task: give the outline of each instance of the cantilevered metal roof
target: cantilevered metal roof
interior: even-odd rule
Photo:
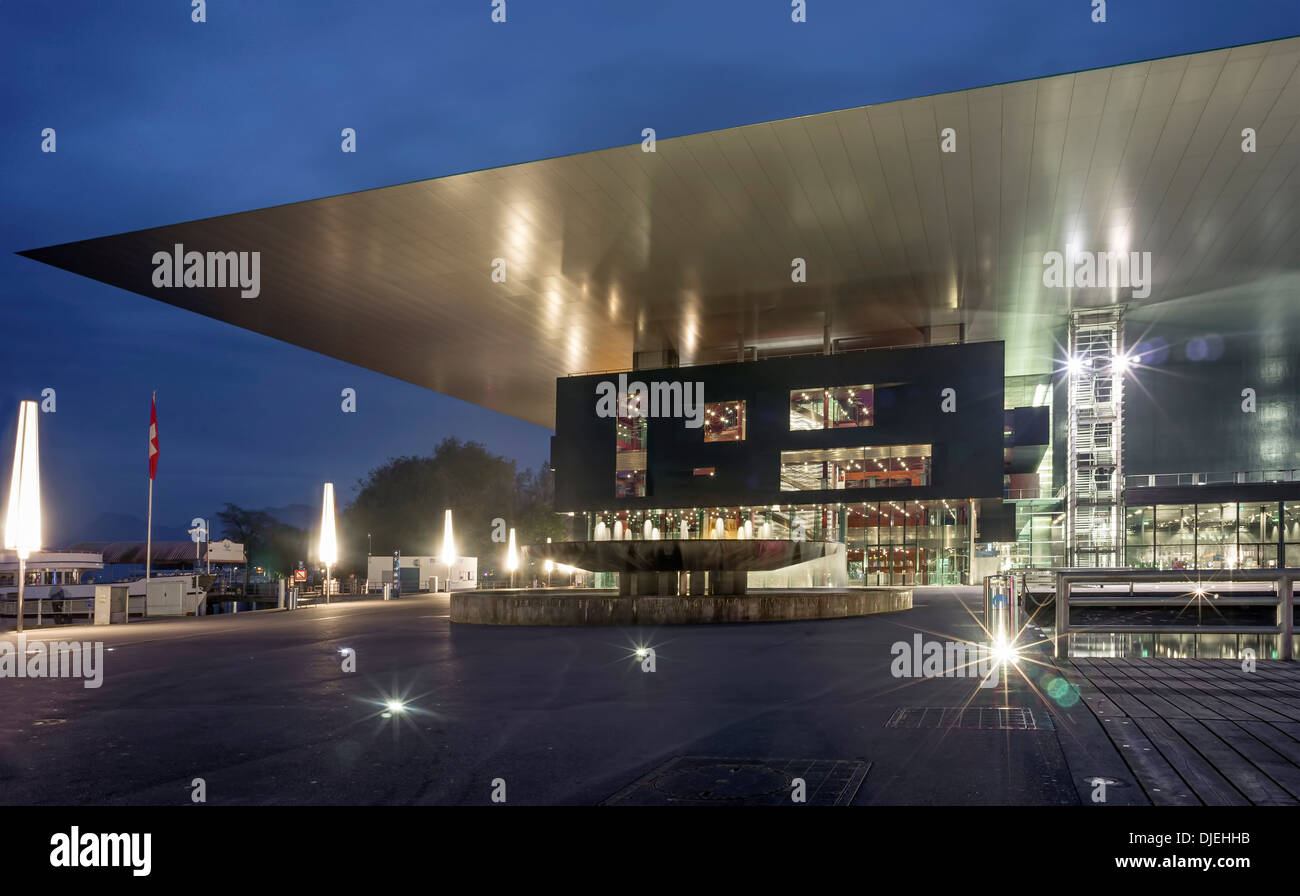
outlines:
[[[636,145],[434,179],[33,250],[29,257],[540,424],[553,426],[556,376],[630,366],[634,350],[675,349],[684,363],[736,356],[738,342],[765,352],[821,347],[825,325],[836,340],[872,336],[875,342],[924,342],[929,328],[965,324],[967,339],[1006,339],[1009,376],[1050,370],[1054,333],[1068,307],[1123,301],[1139,306],[1210,294],[1246,283],[1293,283],[1300,267],[1300,39],[1295,38],[660,140],[653,154]],[[1127,290],[1047,289],[1043,284],[1044,252],[1077,250],[1151,252],[1154,282],[1149,298],[1131,299]],[[153,254],[180,244],[194,251],[261,251],[261,294],[242,299],[236,289],[165,289],[152,286]],[[806,260],[807,283],[791,282],[794,258]],[[955,131],[956,152],[940,152],[940,133]],[[1244,128],[1256,131],[1256,152],[1242,152]],[[505,260],[505,283],[493,282],[493,259]]]

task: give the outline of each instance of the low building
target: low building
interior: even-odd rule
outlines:
[[[478,587],[477,557],[459,557],[449,567],[438,558],[431,556],[400,555],[400,582],[402,591],[408,593],[473,589]],[[374,592],[382,591],[384,585],[392,585],[394,580],[393,561],[392,555],[368,556],[367,571],[368,590]]]

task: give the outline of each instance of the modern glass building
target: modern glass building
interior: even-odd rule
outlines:
[[[556,511],[573,515],[575,537],[808,538],[844,542],[853,579],[868,582],[947,582],[1012,566],[1148,566],[1205,569],[1299,565],[1300,464],[1300,39],[1293,38],[659,140],[653,153],[637,144],[37,249],[24,255],[554,429]],[[260,251],[261,295],[252,301],[233,288],[160,288],[152,279],[154,253]],[[599,409],[603,381],[632,402]],[[951,124],[959,135],[953,152],[943,151],[938,132]]]
[[[552,447],[557,510],[576,514],[575,538],[723,538],[824,540],[845,543],[850,581],[889,584],[954,583],[967,577],[973,536],[1001,537],[1005,529],[1001,508],[1009,439],[1004,401],[1003,344],[990,342],[763,358],[707,365],[663,367],[561,378],[556,387],[557,422]],[[1037,455],[1045,456],[1049,430],[1045,413],[1036,429],[1028,425],[1020,435],[1042,439]],[[608,395],[627,397],[613,409],[599,400]],[[979,523],[982,506],[990,508],[986,526]],[[696,408],[675,398],[695,395]]]

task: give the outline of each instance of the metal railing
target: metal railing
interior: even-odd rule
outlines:
[[[51,625],[60,625],[81,623],[88,624],[94,619],[94,598],[81,597],[73,598],[25,597],[23,611],[24,628],[34,622],[36,628]],[[129,615],[142,619],[148,615],[145,595],[129,597]],[[0,599],[0,619],[17,620],[17,598]]]
[[[1274,483],[1300,481],[1300,469],[1275,469],[1270,470],[1180,473],[1134,474],[1125,475],[1125,488],[1163,487],[1197,485]]]
[[[1070,634],[1237,634],[1278,636],[1280,659],[1293,660],[1294,585],[1300,578],[1300,569],[1256,570],[1218,570],[1194,580],[1165,570],[1111,569],[1064,569],[1055,571],[1055,657],[1068,660]],[[1153,624],[1119,622],[1071,625],[1070,606],[1113,606],[1119,604],[1132,609],[1159,607],[1187,606],[1190,594],[1197,601],[1216,585],[1237,583],[1273,584],[1275,588],[1273,595],[1229,595],[1214,598],[1216,604],[1243,606],[1272,606],[1276,609],[1274,625],[1227,624],[1206,626],[1199,623]],[[1099,586],[1112,585],[1127,586],[1127,592],[1098,591],[1088,595],[1074,596],[1074,586],[1085,584]],[[1147,583],[1173,585],[1175,592],[1137,592],[1133,586]]]
[[[1065,489],[1063,485],[1062,488],[1055,490],[1041,487],[1017,488],[1003,487],[1003,500],[1059,500],[1065,496]]]
[[[1044,593],[1056,585],[1054,570],[1038,568],[1022,568],[1007,570],[984,578],[984,614],[985,626],[992,638],[1005,637],[1009,643],[1013,644],[1037,610],[1045,601]]]
[[[693,361],[688,364],[679,364],[673,368],[637,368],[629,367],[589,370],[565,374],[563,378],[638,372],[642,370],[683,369],[729,363],[749,363],[757,361],[780,360],[817,356],[835,356],[865,352],[920,348],[954,345],[971,345],[994,340],[970,340],[964,343],[948,342],[919,342],[883,345],[864,346],[855,348],[839,348],[828,354],[824,348],[810,348],[806,350],[788,353],[776,353],[735,362],[712,360]],[[722,349],[722,345],[712,347]]]

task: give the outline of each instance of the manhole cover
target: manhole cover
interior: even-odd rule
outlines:
[[[870,767],[870,762],[834,760],[737,758],[684,756],[671,760],[633,783],[601,804],[610,805],[847,805],[856,794]],[[797,791],[803,797],[802,804],[793,799]],[[796,779],[802,780],[796,789]]]
[[[1049,717],[1045,713],[1036,718],[1031,708],[1009,707],[905,707],[897,709],[886,724],[886,728],[921,729],[1012,730],[1049,730],[1054,727]]]

